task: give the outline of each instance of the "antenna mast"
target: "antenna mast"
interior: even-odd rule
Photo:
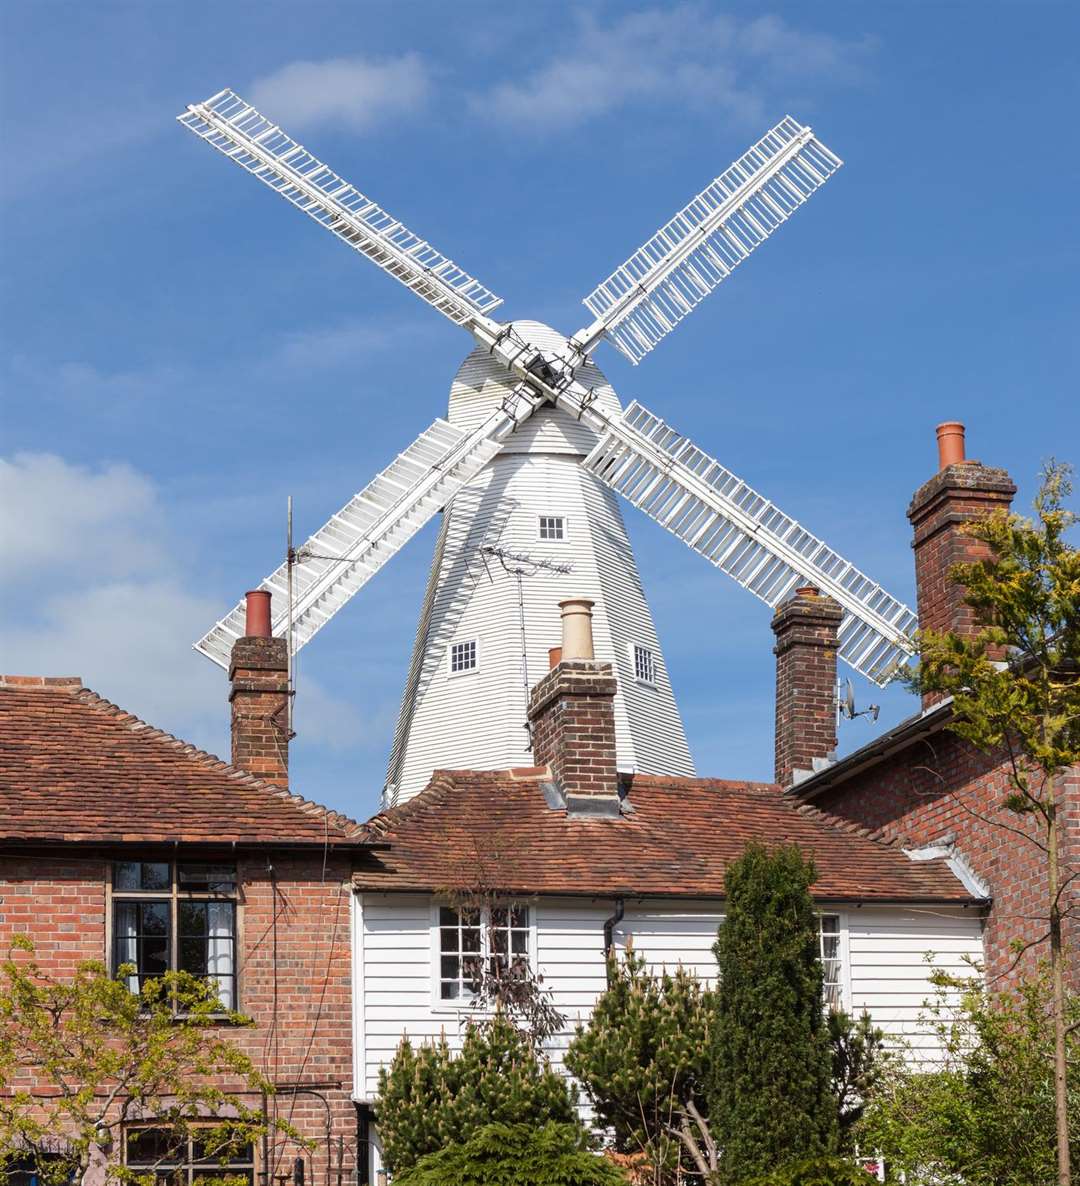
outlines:
[[[289,738],[294,737],[293,718],[293,709],[295,697],[295,654],[293,621],[294,593],[293,572],[296,556],[293,546],[293,501],[291,493],[287,500],[287,576],[288,598],[287,647],[288,725]]]

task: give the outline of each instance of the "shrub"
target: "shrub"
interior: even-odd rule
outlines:
[[[869,1174],[867,1170],[849,1160],[830,1156],[816,1157],[785,1166],[766,1175],[740,1180],[738,1186],[872,1186],[876,1179]]]
[[[589,1150],[586,1137],[580,1126],[549,1122],[544,1125],[492,1123],[474,1130],[468,1139],[424,1156],[410,1169],[394,1175],[395,1186],[567,1186],[626,1186],[627,1178],[614,1164]]]
[[[491,1123],[529,1122],[538,1126],[553,1120],[584,1134],[577,1117],[575,1092],[504,1016],[497,1014],[488,1021],[468,1024],[460,1056],[452,1055],[445,1040],[415,1048],[404,1038],[388,1068],[382,1068],[375,1111],[386,1164],[395,1175],[413,1166],[423,1155],[467,1142],[478,1129]]]
[[[834,1152],[837,1138],[837,1108],[831,1087],[831,1060],[827,1022],[823,1007],[818,920],[809,889],[815,876],[813,867],[793,845],[770,851],[753,843],[728,869],[725,879],[727,910],[715,948],[719,968],[718,1013],[712,1036],[714,1084],[709,1099],[709,1121],[713,1139],[721,1150],[721,1180],[731,1182],[812,1156]]]
[[[587,1027],[579,1027],[566,1055],[566,1066],[583,1085],[601,1125],[614,1131],[615,1148],[622,1153],[646,1152],[654,1165],[674,1165],[678,1161],[680,1145],[668,1129],[678,1125],[680,1111],[689,1100],[703,1109],[711,1019],[715,1008],[715,994],[703,988],[694,976],[682,969],[655,977],[646,972],[644,959],[629,950],[623,962],[609,962],[609,987],[598,1000]]]

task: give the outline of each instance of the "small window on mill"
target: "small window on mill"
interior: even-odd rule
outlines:
[[[656,684],[656,662],[654,653],[648,648],[635,644],[633,648],[634,674],[637,681],[649,684]]]
[[[452,644],[450,650],[450,674],[459,674],[476,669],[478,665],[477,640],[468,640],[468,641]]]
[[[560,516],[539,516],[539,539],[546,541],[560,541],[565,539],[565,519]]]

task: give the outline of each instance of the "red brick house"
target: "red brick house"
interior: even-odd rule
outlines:
[[[1008,790],[1006,754],[984,754],[948,730],[953,704],[934,695],[925,696],[921,712],[836,762],[828,757],[836,742],[828,693],[835,679],[834,626],[830,626],[825,609],[802,634],[800,683],[811,692],[794,715],[812,720],[813,728],[792,730],[784,719],[784,671],[793,661],[783,654],[779,659],[777,719],[777,778],[794,801],[812,805],[834,818],[866,827],[874,837],[929,855],[949,853],[964,861],[985,887],[991,902],[984,940],[987,979],[999,986],[1047,957],[1047,889],[1044,855],[1018,832],[1037,839],[1038,827],[1001,807]],[[962,532],[962,524],[1009,506],[1016,488],[1006,471],[964,458],[963,426],[951,423],[939,426],[940,470],[917,490],[906,513],[914,529],[913,546],[920,627],[970,634],[978,629],[972,609],[963,603],[963,590],[947,578],[951,566],[985,557],[985,547]],[[1074,907],[1080,907],[1080,770],[1074,769],[1062,779],[1062,881],[1075,877],[1068,891]],[[1080,983],[1074,920],[1071,968],[1073,980]],[[1016,939],[1034,945],[1018,963],[1011,945]]]
[[[266,1106],[316,1143],[312,1153],[272,1138],[230,1169],[256,1183],[294,1173],[294,1158],[303,1156],[307,1183],[355,1181],[357,1119],[351,1096],[350,875],[362,845],[356,823],[289,792],[283,714],[286,698],[284,643],[252,636],[235,644],[232,671],[233,753],[247,768],[229,765],[160,731],[69,679],[0,678],[0,949],[6,952],[14,933],[30,935],[40,963],[55,976],[67,979],[82,959],[135,964],[141,977],[181,967],[217,981],[223,1003],[250,1015],[257,1024],[236,1037],[278,1090]]]

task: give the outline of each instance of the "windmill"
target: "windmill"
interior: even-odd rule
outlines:
[[[597,657],[616,664],[616,744],[620,769],[677,774],[694,773],[688,747],[617,499],[620,495],[773,608],[801,584],[813,584],[841,604],[838,654],[854,669],[882,685],[909,653],[915,613],[636,400],[624,408],[591,356],[605,338],[635,365],[823,185],[843,162],[791,116],[782,120],[663,226],[583,301],[594,320],[568,338],[535,321],[500,322],[490,315],[501,302],[490,290],[364,195],[233,92],[227,89],[177,116],[180,122],[472,335],[475,345],[452,382],[448,416],[437,419],[299,549],[292,569],[285,563],[260,584],[272,594],[272,630],[299,650],[440,510],[443,517],[391,755],[385,798],[396,802],[421,790],[434,767],[502,768],[529,763],[520,673],[532,661],[537,671],[558,631],[556,604],[561,597],[588,596],[594,600]],[[496,547],[544,552],[553,561],[528,582],[499,581],[477,558]],[[245,624],[241,602],[194,646],[224,668]]]

